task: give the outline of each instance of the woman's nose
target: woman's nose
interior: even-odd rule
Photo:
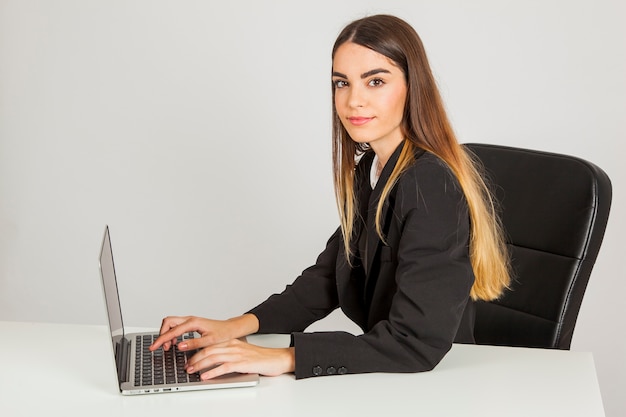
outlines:
[[[356,87],[352,87],[349,92],[348,105],[353,108],[362,107],[365,105],[366,99],[366,95],[362,88]]]

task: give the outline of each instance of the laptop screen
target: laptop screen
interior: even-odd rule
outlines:
[[[120,304],[115,271],[111,244],[108,225],[106,227],[100,255],[100,270],[105,298],[106,306],[114,351],[116,351],[116,344],[124,335],[123,323]]]

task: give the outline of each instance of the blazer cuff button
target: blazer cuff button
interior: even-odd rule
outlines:
[[[336,367],[330,366],[326,369],[326,373],[329,375],[333,375],[337,373],[337,369],[335,368]]]
[[[348,373],[348,371],[346,367],[342,366],[340,367],[339,367],[338,371],[337,371],[339,375],[343,375]]]
[[[320,376],[322,374],[322,370],[321,366],[317,365],[319,366],[315,366],[312,368],[312,372],[314,376]]]

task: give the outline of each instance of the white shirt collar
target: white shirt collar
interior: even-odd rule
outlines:
[[[370,173],[370,183],[372,190],[375,188],[379,178],[379,175],[377,175],[377,171],[379,160],[377,155],[375,155],[371,166]]]

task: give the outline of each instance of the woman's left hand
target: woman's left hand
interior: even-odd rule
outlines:
[[[226,342],[220,343],[203,348],[188,360],[187,373],[201,372],[201,379],[206,380],[233,372],[244,373],[257,373],[267,376],[274,376],[295,371],[295,351],[293,347],[287,348],[267,348],[247,343],[237,339],[233,339]]]

